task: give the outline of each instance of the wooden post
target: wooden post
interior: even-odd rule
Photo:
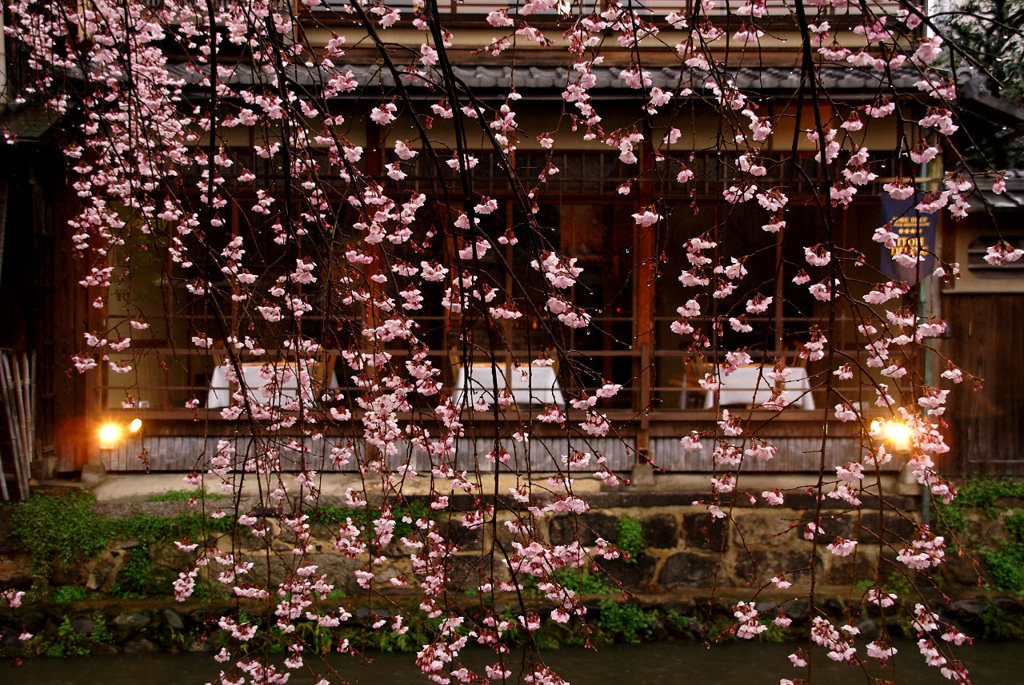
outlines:
[[[634,343],[639,352],[639,365],[638,374],[639,388],[637,409],[640,417],[640,424],[637,436],[637,449],[639,454],[646,458],[649,448],[649,433],[650,425],[649,410],[651,406],[654,368],[654,351],[653,320],[654,288],[656,265],[654,227],[648,227],[637,233],[634,240],[635,270],[636,283],[634,290],[636,298],[634,309]]]
[[[650,420],[649,413],[651,408],[654,367],[654,285],[657,271],[656,234],[658,224],[648,227],[634,227],[633,253],[634,257],[634,282],[633,347],[639,354],[639,366],[635,367],[638,384],[637,404],[635,408],[639,415],[639,424],[636,437],[637,463],[642,464],[648,460],[650,445]],[[654,166],[653,148],[645,145],[641,161],[641,177],[637,195],[638,211],[652,204],[654,200],[652,191]],[[650,130],[645,130],[645,136],[649,139],[652,134]]]

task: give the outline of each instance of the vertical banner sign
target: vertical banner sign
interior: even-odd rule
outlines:
[[[916,196],[903,200],[895,200],[883,194],[882,199],[882,219],[892,232],[897,233],[896,244],[891,248],[881,246],[881,272],[890,278],[911,283],[916,282],[918,273],[924,278],[930,275],[935,267],[935,260],[937,225],[937,213],[929,214],[921,214],[914,210],[918,200]],[[917,257],[923,254],[925,259],[918,264]]]

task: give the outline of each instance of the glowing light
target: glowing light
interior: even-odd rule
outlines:
[[[118,424],[112,423],[106,423],[99,430],[99,437],[100,447],[107,449],[114,447],[119,441],[121,437],[121,428]]]
[[[134,418],[129,424],[128,428],[129,432],[133,433],[137,433],[142,427],[142,421],[138,418]]]
[[[903,422],[895,420],[873,420],[870,427],[872,436],[880,439],[888,443],[894,450],[907,450],[910,446],[913,434],[913,430],[910,426]]]

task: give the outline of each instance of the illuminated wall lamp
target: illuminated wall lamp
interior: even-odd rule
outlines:
[[[905,422],[894,420],[881,420],[875,419],[870,426],[870,433],[873,438],[881,440],[889,445],[893,452],[903,458],[897,481],[897,490],[903,494],[914,494],[920,486],[921,502],[921,522],[927,525],[930,521],[929,494],[927,485],[918,485],[917,478],[909,467],[909,451],[912,443],[913,433],[913,428]]]
[[[101,449],[112,449],[116,448],[123,438],[125,431],[121,424],[114,422],[109,422],[102,425],[99,429],[98,433],[99,445]],[[142,428],[142,421],[138,418],[134,418],[127,426],[127,431],[131,434],[136,434],[140,432]]]
[[[99,445],[101,449],[114,449],[120,441],[122,436],[122,429],[120,425],[116,423],[105,423],[98,430]]]
[[[871,422],[870,428],[870,432],[872,436],[889,444],[894,451],[901,452],[907,451],[910,447],[913,434],[913,430],[911,426],[901,421],[895,420],[884,420],[876,419]]]

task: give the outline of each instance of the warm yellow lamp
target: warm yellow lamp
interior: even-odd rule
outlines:
[[[905,451],[910,447],[913,434],[913,430],[911,426],[901,421],[895,420],[881,420],[875,419],[871,424],[870,429],[872,436],[879,438],[888,443],[894,450],[901,451]]]
[[[101,426],[98,433],[100,448],[105,449],[113,449],[121,439],[121,427],[115,423],[106,423]]]

